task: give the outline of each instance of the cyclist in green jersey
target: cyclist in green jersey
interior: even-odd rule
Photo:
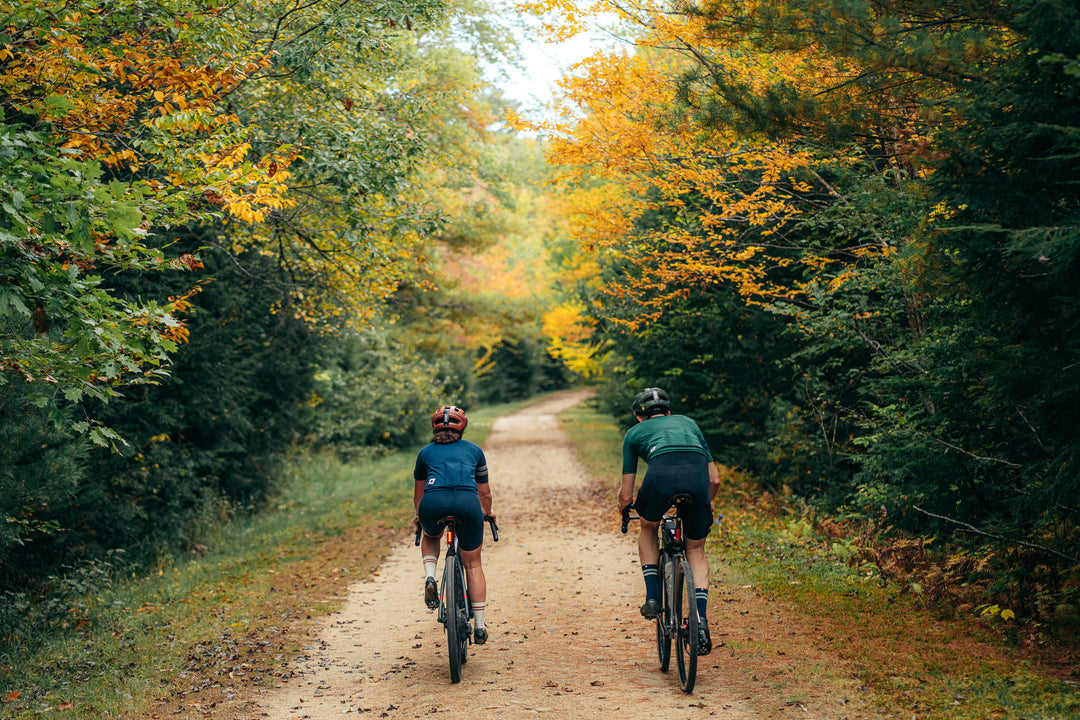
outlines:
[[[632,503],[641,519],[638,543],[639,557],[646,588],[646,600],[640,611],[645,618],[655,618],[660,609],[660,591],[657,570],[659,555],[657,528],[673,494],[688,493],[695,500],[683,509],[683,528],[686,539],[686,555],[693,573],[699,618],[699,655],[708,654],[712,649],[706,616],[709,582],[709,566],[704,547],[713,522],[712,501],[719,489],[720,477],[710,451],[697,424],[687,416],[671,414],[669,396],[661,388],[648,388],[636,396],[631,407],[639,423],[628,430],[624,438],[621,487],[618,496],[619,513]],[[634,488],[638,459],[646,460],[648,467],[635,501]]]

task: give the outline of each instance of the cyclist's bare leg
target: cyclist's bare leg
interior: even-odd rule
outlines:
[[[441,535],[433,537],[424,532],[421,539],[421,554],[428,557],[433,556],[438,557],[441,547]]]
[[[686,556],[692,571],[696,589],[705,588],[709,588],[709,576],[710,572],[709,565],[705,551],[705,539],[697,540],[686,539]]]
[[[436,609],[439,604],[436,576],[438,556],[441,546],[441,533],[436,536],[429,536],[425,531],[421,537],[421,553],[425,576],[424,591],[424,599],[426,606],[430,609]]]
[[[658,532],[659,522],[650,522],[644,519],[640,519],[640,531],[638,540],[639,558],[641,565],[657,564],[659,559]]]
[[[462,562],[464,566],[468,585],[468,595],[472,606],[475,629],[474,634],[474,642],[480,645],[485,644],[488,638],[485,619],[486,603],[486,581],[481,562],[482,544],[481,547],[471,551],[462,550],[460,553]]]
[[[482,546],[472,551],[460,550],[460,556],[465,569],[468,586],[469,600],[474,603],[486,603],[486,581],[481,562]]]

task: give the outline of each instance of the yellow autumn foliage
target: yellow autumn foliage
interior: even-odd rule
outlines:
[[[233,216],[251,222],[262,218],[267,210],[285,205],[285,184],[274,176],[294,160],[297,152],[286,149],[263,163],[248,160],[252,150],[243,127],[233,117],[220,113],[219,102],[245,80],[269,65],[269,57],[259,52],[210,59],[201,56],[201,48],[177,38],[177,32],[147,25],[139,32],[104,33],[92,16],[64,11],[64,3],[43,0],[37,4],[43,13],[51,7],[55,21],[47,33],[36,27],[21,27],[0,50],[5,72],[0,73],[0,89],[6,104],[47,121],[55,142],[80,160],[98,160],[117,170],[135,172],[154,166],[170,179],[171,192],[206,192],[221,199],[218,205]],[[143,183],[149,192],[163,192],[151,182]]]
[[[564,179],[586,189],[573,191],[572,215],[582,254],[609,253],[637,269],[603,288],[606,293],[640,308],[627,322],[634,325],[656,318],[668,304],[688,294],[690,288],[732,284],[749,304],[798,299],[819,285],[814,276],[835,260],[802,249],[793,253],[785,233],[804,216],[804,195],[836,196],[819,171],[829,163],[847,163],[848,157],[817,157],[805,146],[781,143],[703,122],[675,107],[695,107],[706,100],[692,83],[682,83],[687,71],[705,62],[699,50],[706,47],[711,70],[759,91],[782,79],[797,86],[841,85],[853,69],[796,50],[763,54],[742,47],[736,34],[721,44],[700,15],[675,11],[668,4],[648,2],[631,7],[617,3],[561,0],[519,4],[520,9],[542,14],[553,37],[581,27],[581,17],[616,16],[623,29],[633,28],[634,47],[621,51],[601,51],[577,64],[560,84],[562,94],[551,119],[510,118],[515,125],[549,137],[551,163],[571,168]],[[635,229],[635,222],[649,211],[661,211],[667,224],[649,231]],[[799,263],[809,272],[786,274],[778,281],[776,270]],[[860,249],[854,256],[888,252],[887,243]],[[839,289],[848,275],[831,276],[820,286]],[[714,12],[723,7],[720,2],[709,5]]]
[[[586,314],[584,306],[579,303],[565,303],[549,310],[543,317],[543,332],[550,339],[549,350],[552,357],[562,360],[570,370],[585,378],[600,375],[601,365],[605,352],[604,346],[591,342],[595,331],[595,320]]]

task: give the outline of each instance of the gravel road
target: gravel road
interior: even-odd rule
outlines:
[[[335,720],[357,714],[369,717],[410,719],[430,716],[490,720],[530,717],[632,719],[721,717],[735,720],[772,717],[841,718],[871,717],[852,698],[859,694],[855,684],[791,670],[797,664],[836,664],[836,658],[819,657],[810,643],[799,653],[735,652],[724,646],[700,660],[697,687],[691,696],[680,691],[673,659],[669,675],[657,670],[652,624],[639,616],[642,588],[633,534],[620,535],[613,507],[576,460],[573,446],[559,428],[556,414],[582,400],[585,393],[569,391],[497,420],[485,445],[501,542],[484,541],[484,565],[488,580],[488,644],[472,647],[459,684],[450,683],[444,633],[422,601],[423,574],[419,551],[409,539],[393,549],[375,576],[351,586],[342,611],[323,619],[317,635],[295,666],[292,680],[262,694],[248,706],[253,718]],[[714,584],[710,613],[715,644],[736,636],[750,643],[774,633],[796,635],[789,620],[750,587],[725,587],[722,579]],[[617,475],[617,458],[612,459],[612,487]]]

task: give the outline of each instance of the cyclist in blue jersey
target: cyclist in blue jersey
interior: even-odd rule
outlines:
[[[461,438],[468,422],[465,412],[457,406],[442,406],[431,417],[433,440],[418,453],[414,473],[414,529],[417,522],[423,530],[421,549],[425,572],[425,602],[429,608],[437,608],[439,603],[435,573],[444,528],[437,524],[440,519],[451,515],[457,518],[460,556],[465,569],[475,626],[473,642],[484,645],[488,637],[484,617],[486,606],[486,582],[481,562],[485,515],[494,519],[485,455],[480,447]]]
[[[682,509],[687,558],[693,573],[699,618],[699,655],[709,654],[712,646],[706,618],[709,582],[709,566],[705,550],[705,541],[713,523],[712,502],[720,488],[720,476],[706,442],[697,424],[689,417],[671,414],[669,396],[661,388],[647,388],[635,397],[631,407],[638,421],[624,436],[621,486],[618,496],[618,508],[620,513],[633,502],[641,521],[638,543],[640,561],[646,588],[646,600],[640,611],[644,617],[652,619],[659,613],[661,596],[657,574],[659,554],[657,528],[675,493],[688,493],[694,501]],[[635,501],[634,488],[638,459],[646,460],[648,467]]]

